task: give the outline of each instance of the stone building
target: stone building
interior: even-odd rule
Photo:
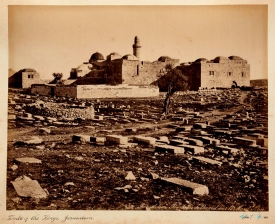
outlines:
[[[223,88],[228,88],[240,86],[250,86],[250,66],[247,61],[237,56],[225,57],[219,56],[214,59],[210,61],[204,58],[200,58],[193,62],[186,63],[182,63],[178,68],[182,70],[182,72],[188,76],[189,80],[189,86],[190,90],[207,89],[220,87]]]
[[[40,76],[34,69],[26,68],[27,69],[23,69],[15,73],[10,76],[8,81],[9,83],[9,87],[16,88],[30,88],[32,84],[34,84],[41,83]]]
[[[85,62],[76,68],[72,68],[69,79],[77,79],[76,84],[80,85],[95,84],[109,84],[110,79],[116,80],[115,84],[147,85],[151,84],[155,81],[162,75],[165,73],[165,67],[167,64],[171,64],[175,67],[180,64],[180,59],[173,59],[167,56],[161,56],[158,60],[153,62],[145,61],[141,60],[141,50],[140,39],[136,36],[134,39],[133,50],[133,54],[127,54],[123,56],[116,52],[113,52],[108,55],[106,61],[102,54],[97,52],[91,55],[89,62]]]
[[[76,68],[72,68],[69,79],[70,83],[59,86],[43,85],[33,85],[31,92],[35,94],[70,97],[75,98],[100,98],[105,97],[109,98],[122,97],[153,97],[158,96],[159,92],[158,86],[160,85],[159,78],[166,74],[166,66],[169,64],[181,70],[188,78],[188,82],[189,90],[193,90],[217,88],[228,88],[240,86],[250,86],[250,66],[247,61],[237,56],[223,57],[219,56],[212,60],[208,60],[204,58],[200,58],[193,62],[183,63],[181,65],[179,59],[173,59],[168,56],[161,56],[155,61],[151,62],[142,60],[141,48],[142,48],[139,37],[134,37],[133,54],[127,54],[123,56],[116,52],[111,53],[105,58],[99,51],[92,54],[88,62],[85,62]]]

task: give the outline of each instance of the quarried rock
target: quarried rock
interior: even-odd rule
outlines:
[[[15,159],[16,161],[24,163],[42,163],[41,160],[31,157],[26,157],[22,158],[19,158]]]
[[[170,145],[166,145],[162,144],[163,145],[156,145],[155,150],[155,152],[168,152],[174,154],[184,154],[185,150],[183,147],[179,147]]]
[[[79,141],[83,143],[91,142],[90,141],[90,136],[86,135],[73,135],[72,138],[72,142],[79,142]]]
[[[150,145],[154,145],[156,143],[156,139],[152,137],[137,136],[135,136],[134,139],[136,142],[145,144]]]
[[[197,156],[198,157],[193,157],[193,160],[196,160],[202,163],[204,163],[214,165],[218,165],[218,166],[222,165],[222,162],[221,162],[211,159],[203,157]]]
[[[11,182],[15,189],[18,195],[22,197],[26,197],[41,198],[46,198],[47,196],[47,195],[46,191],[42,189],[37,180],[32,180],[32,179],[24,175],[17,178],[13,181],[11,181]]]
[[[50,134],[51,132],[52,131],[48,128],[40,128],[40,133],[43,134]]]
[[[179,145],[179,147],[183,147],[185,150],[186,151],[190,152],[194,154],[197,154],[204,153],[204,147],[190,145],[182,144],[183,145]]]
[[[125,178],[127,180],[136,180],[136,178],[132,172],[133,171],[129,171],[126,175]]]
[[[161,178],[161,180],[169,183],[181,186],[191,193],[195,195],[207,195],[209,194],[209,190],[207,186],[185,180],[177,178]]]
[[[21,140],[20,140],[14,143],[17,145],[33,145],[42,144],[43,140],[35,136],[34,136],[29,140],[25,140],[27,141]]]
[[[106,141],[108,144],[123,145],[128,143],[128,137],[126,137],[118,135],[107,135],[106,137]]]

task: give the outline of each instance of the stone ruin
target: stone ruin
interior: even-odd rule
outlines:
[[[40,101],[35,102],[37,103],[28,104],[25,108],[25,112],[35,115],[45,116],[50,117],[68,119],[82,118],[85,119],[94,119],[95,113],[94,108],[92,105],[86,106],[85,104],[79,105],[63,103],[46,102]]]

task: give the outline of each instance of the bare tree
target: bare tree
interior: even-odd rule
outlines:
[[[164,81],[167,87],[167,92],[166,97],[164,101],[162,115],[164,115],[165,116],[169,114],[169,109],[171,102],[171,98],[175,92],[180,91],[184,91],[188,89],[188,77],[181,72],[181,70],[174,68],[173,67],[171,64],[167,64],[165,68],[166,68],[166,73],[162,78],[162,82]]]

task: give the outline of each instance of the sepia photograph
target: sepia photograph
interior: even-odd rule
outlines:
[[[138,213],[142,216],[156,212],[168,219],[167,214],[180,214],[177,220],[169,223],[181,223],[179,219],[189,212],[200,214],[215,212],[222,214],[236,213],[234,219],[241,223],[248,220],[271,223],[272,217],[268,212],[272,210],[270,190],[275,181],[270,178],[271,168],[269,162],[271,157],[269,136],[272,132],[270,123],[268,78],[269,70],[269,5],[264,1],[258,4],[246,4],[148,5],[103,5],[7,4],[7,68],[6,96],[2,99],[6,115],[6,142],[4,161],[4,192],[2,196],[6,213],[4,223],[23,223],[27,222],[48,223],[109,223],[95,218],[102,211],[125,215],[133,217]],[[144,218],[132,219],[131,223],[148,223]],[[149,223],[162,223],[157,217]]]

